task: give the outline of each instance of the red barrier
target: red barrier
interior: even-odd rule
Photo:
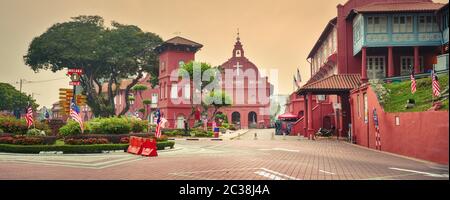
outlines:
[[[130,153],[140,155],[142,151],[142,142],[143,144],[142,138],[131,136],[130,139],[130,144],[128,148],[128,153]]]
[[[147,138],[146,140],[145,138],[142,147],[142,151],[141,155],[143,156],[154,157],[158,156],[157,152],[157,148],[156,141],[155,139],[151,139]]]
[[[133,154],[146,156],[153,157],[157,156],[157,149],[156,140],[154,139],[137,137],[131,136],[130,139],[130,143],[127,152]]]

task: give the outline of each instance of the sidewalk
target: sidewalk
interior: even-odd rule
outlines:
[[[241,130],[234,131],[226,130],[228,131],[224,134],[220,134],[218,139],[213,137],[211,138],[205,138],[187,137],[181,137],[169,138],[169,140],[176,141],[219,141],[228,140],[232,140],[238,137],[239,135],[242,136],[250,130],[245,129],[241,129]]]

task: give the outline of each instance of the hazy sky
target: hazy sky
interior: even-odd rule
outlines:
[[[70,88],[68,84],[69,80],[62,72],[54,73],[47,71],[42,71],[36,74],[24,64],[23,58],[32,39],[43,33],[54,23],[69,21],[71,17],[82,15],[99,15],[105,18],[107,23],[113,20],[126,24],[137,25],[145,31],[157,33],[165,40],[175,37],[177,32],[181,32],[180,36],[196,41],[204,45],[203,49],[197,53],[196,61],[203,61],[216,65],[220,65],[230,57],[236,37],[236,29],[240,29],[241,41],[244,46],[245,55],[259,67],[267,69],[279,69],[279,86],[281,94],[288,94],[292,92],[292,77],[295,73],[297,66],[301,68],[302,78],[305,82],[309,77],[309,65],[306,61],[306,57],[328,21],[337,15],[336,5],[347,0],[230,0],[97,0],[0,0],[0,82],[14,83],[15,87],[19,89],[19,85],[15,83],[21,78],[31,81],[54,80],[46,82],[23,84],[23,91],[29,94],[33,93],[39,104],[49,106],[58,100],[58,88]],[[449,2],[446,0],[438,0],[434,2]]]

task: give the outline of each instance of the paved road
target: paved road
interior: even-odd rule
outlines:
[[[284,141],[282,136],[271,137],[273,130],[250,130],[238,140],[214,141],[177,141],[175,150],[160,152],[160,156],[156,158],[147,158],[121,153],[86,155],[34,155],[0,154],[0,179],[149,179],[166,180],[179,179],[186,180],[215,180],[219,179],[234,180],[312,180],[385,179],[415,179],[426,180],[431,179],[448,180],[448,167],[431,163],[416,161],[358,147],[342,142],[331,140],[310,141],[296,137],[286,137]],[[258,134],[257,140],[254,139],[254,133]]]

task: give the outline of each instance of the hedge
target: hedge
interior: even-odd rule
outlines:
[[[61,146],[55,145],[22,145],[0,144],[0,152],[13,153],[21,153],[38,154],[42,151],[61,151],[65,154],[81,154],[98,153],[102,153],[102,151],[123,150],[127,150],[129,144],[107,144],[85,145],[59,145]],[[157,145],[158,150],[162,150],[166,147],[174,148],[175,142],[171,141],[167,141],[165,142],[158,142]]]
[[[0,134],[0,144],[7,144],[26,145],[24,144],[33,145],[52,145],[56,143],[57,137],[55,136],[24,136],[9,134],[3,133],[5,134]]]
[[[127,134],[131,132],[136,133],[147,131],[147,125],[148,121],[144,120],[138,120],[131,118],[124,118],[113,117],[109,118],[95,118],[91,120],[84,123],[84,134],[117,134],[115,135],[123,134]],[[81,135],[81,130],[77,122],[73,121],[74,120],[69,120],[67,124],[61,127],[59,130],[60,135],[63,136]]]
[[[6,117],[0,116],[0,129],[1,129],[6,133],[10,133],[16,135],[24,135],[27,133],[28,129],[25,119],[17,119],[13,117]],[[36,120],[34,125],[33,126],[40,130],[43,130],[48,135],[52,132],[47,124]]]
[[[66,136],[65,139],[81,139],[100,138],[104,138],[108,140],[110,142],[114,144],[122,143],[120,141],[120,140],[125,137],[129,137],[132,136],[148,138],[154,136],[154,134],[142,133],[133,133],[131,134],[94,134],[76,135]]]

